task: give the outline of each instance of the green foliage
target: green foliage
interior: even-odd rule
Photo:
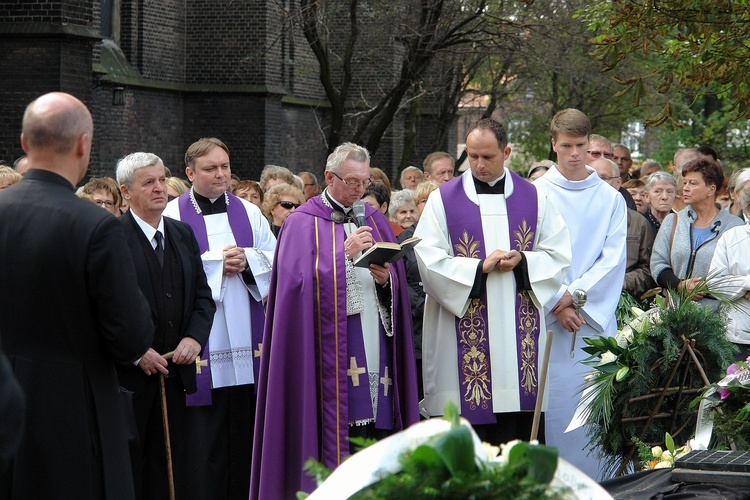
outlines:
[[[727,99],[738,117],[750,117],[750,81],[747,76],[750,53],[746,44],[750,35],[750,11],[747,0],[716,0],[709,2],[698,0],[662,0],[658,2],[647,0],[615,0],[599,3],[586,13],[592,29],[597,31],[593,40],[597,47],[595,54],[605,65],[607,69],[613,69],[635,57],[652,59],[645,71],[621,82],[632,96],[634,105],[639,105],[647,90],[665,93],[674,87],[691,95],[713,94],[719,99]],[[649,124],[657,125],[671,119],[670,109],[666,106],[661,116]]]
[[[616,308],[615,314],[618,330],[620,330],[634,319],[635,319],[635,315],[633,312],[633,307],[640,308],[643,306],[625,290],[622,290],[621,295]]]
[[[717,149],[720,155],[725,171],[741,168],[750,167],[750,132],[746,121],[736,119],[731,109],[732,103],[727,99],[719,100],[710,95],[695,96],[691,95],[674,96],[670,106],[671,116],[681,124],[676,127],[666,125],[650,129],[652,142],[656,145],[674,145],[668,148],[662,147],[648,152],[648,156],[653,158],[666,166],[672,159],[674,150],[677,146],[692,147],[703,144],[711,145]]]
[[[507,463],[483,462],[472,471],[460,470],[452,474],[445,468],[422,462],[416,455],[416,451],[406,453],[401,457],[402,471],[397,474],[385,476],[377,483],[357,493],[352,499],[428,498],[441,499],[470,498],[475,499],[519,499],[558,498],[562,492],[551,491],[548,487],[557,465],[557,453],[555,449],[547,446],[517,442],[509,452]],[[474,463],[473,448],[471,454],[462,456],[464,461]],[[446,434],[450,434],[460,429],[453,429]]]
[[[352,452],[356,452],[366,448],[375,444],[377,440],[372,438],[356,437],[349,437],[348,440],[352,446]]]
[[[432,437],[428,442],[402,454],[399,459],[402,469],[398,474],[383,473],[380,481],[358,492],[352,498],[359,499],[425,498],[444,499],[464,498],[479,499],[519,499],[558,498],[567,490],[552,489],[549,485],[557,467],[558,456],[555,448],[516,441],[505,445],[500,461],[486,461],[485,457],[476,457],[470,428],[461,424],[459,413],[454,404],[449,402],[445,409],[445,419],[451,422],[450,430]],[[319,485],[321,479],[330,475],[331,471],[312,458],[305,464],[305,471],[314,476]],[[303,500],[308,495],[300,492],[296,498]]]
[[[476,470],[476,465],[473,460],[466,460],[466,457],[473,457],[473,443],[471,433],[467,427],[457,426],[447,433],[439,436],[427,443],[416,448],[413,453],[412,459],[426,468],[445,468],[450,475],[470,474]]]
[[[470,91],[496,97],[502,112],[502,121],[507,127],[515,151],[510,160],[510,168],[518,172],[526,172],[532,161],[555,158],[550,146],[549,129],[550,120],[557,111],[571,107],[582,110],[590,119],[595,132],[619,142],[623,130],[629,122],[638,121],[659,109],[664,103],[663,96],[645,96],[640,107],[633,107],[629,95],[616,95],[623,87],[616,82],[630,73],[640,71],[643,62],[636,60],[624,62],[622,67],[602,74],[602,63],[591,55],[595,47],[590,43],[589,18],[575,14],[590,9],[590,2],[583,0],[571,0],[563,2],[529,2],[517,8],[513,18],[524,27],[524,37],[512,50],[499,53],[492,69],[484,65],[467,86]],[[492,75],[498,74],[497,68],[504,68],[506,76],[501,85],[493,85]]]
[[[637,319],[621,333],[618,339],[601,337],[583,339],[589,346],[583,349],[592,356],[585,362],[595,369],[589,380],[594,389],[583,402],[589,412],[589,443],[591,447],[600,446],[609,471],[614,473],[618,469],[634,438],[657,445],[668,431],[684,443],[691,435],[695,424],[695,411],[688,408],[693,396],[675,391],[668,392],[661,405],[657,407],[658,394],[665,385],[684,345],[680,335],[696,342],[694,348],[710,380],[721,376],[723,367],[731,363],[737,348],[726,340],[725,320],[722,316],[692,300],[685,294],[671,294],[666,308],[649,312],[648,316]],[[685,354],[670,387],[682,385],[684,389],[699,389],[705,385],[694,366],[688,363],[689,355]],[[671,414],[665,418],[654,418],[644,433],[645,420],[627,421],[622,420],[647,416],[651,414]]]

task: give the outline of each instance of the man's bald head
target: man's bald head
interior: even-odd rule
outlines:
[[[620,189],[621,181],[619,166],[613,161],[605,158],[601,158],[591,162],[590,165],[597,173],[601,179],[609,184],[616,189]]]
[[[70,152],[82,134],[88,134],[89,144],[94,130],[91,115],[86,107],[81,101],[69,94],[58,92],[53,92],[41,96],[28,105],[23,117],[22,130],[22,140],[27,151],[46,150],[61,154]]]
[[[701,153],[697,149],[693,148],[682,148],[684,149],[679,149],[675,152],[673,160],[674,172],[681,175],[683,166],[689,162],[697,159],[701,158]]]

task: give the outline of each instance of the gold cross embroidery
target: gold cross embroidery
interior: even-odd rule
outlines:
[[[350,359],[350,367],[347,371],[347,376],[352,377],[352,384],[355,388],[359,386],[359,376],[365,373],[366,369],[363,367],[358,367],[357,364],[356,359],[353,355]]]
[[[196,374],[201,374],[201,367],[206,366],[207,366],[208,362],[207,360],[201,360],[200,357],[196,357],[196,362],[195,360],[196,366]]]
[[[392,385],[393,385],[393,381],[388,375],[388,366],[386,366],[384,376],[380,378],[380,382],[384,385],[384,396],[388,397],[388,387]]]
[[[258,345],[258,349],[256,350],[254,350],[254,357],[258,358],[261,356],[262,348],[262,343],[259,343]]]

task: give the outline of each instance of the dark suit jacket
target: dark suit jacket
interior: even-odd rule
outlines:
[[[174,246],[178,252],[185,285],[183,306],[182,330],[180,338],[191,337],[198,341],[203,348],[208,340],[216,307],[204,271],[197,241],[190,226],[185,223],[165,217],[164,220],[168,243]],[[130,213],[126,213],[120,220],[126,236],[127,244],[135,266],[138,284],[150,305],[153,317],[157,312],[151,278],[141,242],[139,238],[143,237],[143,233]],[[147,377],[138,366],[118,367],[118,371],[122,385],[135,392],[140,391],[149,379],[158,381],[157,376]],[[185,370],[179,370],[183,383],[186,387],[195,386],[195,365],[184,365]],[[175,366],[170,364],[170,373]],[[184,379],[191,376],[192,381]]]
[[[134,269],[119,222],[108,212],[76,196],[69,182],[55,173],[31,169],[20,183],[0,192],[0,292],[0,333],[5,351],[27,398],[26,430],[10,471],[0,472],[0,486],[8,487],[14,498],[133,498],[133,488],[123,416],[114,364],[131,362],[143,354],[151,344],[153,327],[147,302],[138,288]]]
[[[22,434],[25,410],[25,399],[21,388],[4,353],[0,347],[0,461],[11,457],[18,447]]]

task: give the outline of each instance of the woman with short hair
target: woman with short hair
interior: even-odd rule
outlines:
[[[263,212],[269,220],[274,236],[278,237],[282,225],[288,215],[306,201],[303,192],[295,186],[286,183],[276,185],[269,188],[265,193],[263,205]]]
[[[665,217],[673,212],[677,190],[677,185],[676,181],[672,175],[663,171],[659,171],[649,175],[646,179],[645,187],[647,207],[642,213],[645,216],[652,228],[655,236],[658,232]]]
[[[389,208],[389,218],[398,224],[402,229],[406,229],[415,223],[419,217],[416,206],[413,199],[413,190],[405,189],[404,190],[393,192]]]
[[[683,168],[682,174],[684,179],[683,196],[686,208],[675,214],[668,215],[664,220],[655,240],[650,266],[652,275],[662,288],[691,293],[701,282],[707,278],[711,261],[718,239],[724,231],[743,224],[740,219],[721,209],[715,202],[717,191],[724,179],[722,168],[713,160],[701,158],[688,162]],[[693,300],[704,299],[704,293],[696,293]],[[719,305],[713,302],[714,307]]]

